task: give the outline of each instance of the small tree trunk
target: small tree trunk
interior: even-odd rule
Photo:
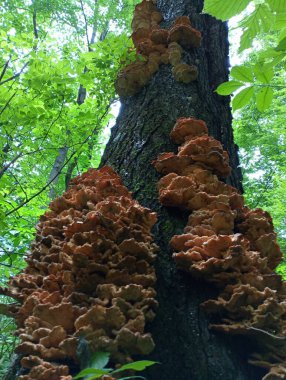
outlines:
[[[103,157],[101,165],[106,164],[111,165],[122,177],[124,183],[140,203],[158,212],[159,219],[154,232],[156,241],[160,248],[156,265],[158,299],[160,306],[155,321],[150,327],[156,346],[153,358],[161,363],[148,372],[147,380],[257,380],[262,378],[260,370],[247,364],[247,344],[239,339],[212,333],[208,328],[208,321],[199,306],[203,301],[215,296],[215,291],[207,284],[193,279],[177,270],[168,243],[174,234],[181,234],[188,218],[182,211],[167,209],[159,204],[156,186],[159,176],[150,163],[161,153],[175,150],[178,148],[169,141],[169,134],[177,118],[192,116],[206,121],[211,135],[223,143],[224,148],[228,151],[233,172],[228,182],[242,191],[241,173],[238,167],[237,148],[233,141],[229,103],[229,99],[217,95],[213,92],[217,86],[228,79],[228,45],[226,25],[206,15],[199,15],[202,8],[202,0],[158,0],[157,5],[164,17],[163,27],[169,27],[177,16],[189,15],[195,28],[199,29],[203,35],[203,42],[201,47],[185,54],[185,63],[196,64],[199,70],[199,79],[188,85],[176,82],[172,74],[170,65],[162,65],[146,87],[137,95],[124,100],[116,125],[112,130],[111,138]]]
[[[56,196],[56,186],[58,182],[59,178],[59,174],[61,169],[64,164],[68,152],[68,148],[67,147],[63,147],[58,150],[58,154],[54,162],[53,167],[51,171],[48,179],[48,183],[52,182],[51,183],[51,186],[49,192],[49,198],[53,200]]]

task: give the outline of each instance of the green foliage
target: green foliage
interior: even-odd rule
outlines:
[[[242,90],[233,98],[232,103],[232,107],[233,111],[234,111],[241,108],[247,104],[248,104],[254,93],[254,90],[253,86],[248,86]]]
[[[261,112],[263,112],[269,108],[272,102],[274,94],[274,89],[277,89],[283,85],[276,85],[273,83],[274,73],[273,67],[259,62],[253,64],[234,66],[230,73],[231,77],[235,79],[220,85],[215,91],[220,95],[229,95],[234,92],[236,92],[239,88],[248,86],[239,92],[235,94],[232,100],[232,107],[234,111],[243,107],[250,103],[251,99],[255,99],[257,108]]]
[[[117,369],[105,368],[109,361],[110,353],[106,352],[96,352],[93,357],[91,361],[91,367],[83,369],[80,373],[75,376],[74,379],[86,378],[87,379],[92,380],[100,378],[102,375],[106,374],[113,375],[121,372],[132,371],[142,371],[151,366],[159,363],[145,360],[141,361],[137,361],[124,365]],[[130,376],[121,378],[118,380],[137,379],[135,378],[145,379],[144,377],[140,376]]]
[[[227,0],[229,1],[221,0],[205,0],[204,5],[204,12],[210,14],[215,17],[224,21],[225,21],[234,16],[238,14],[244,10],[250,2],[252,0]]]
[[[279,242],[282,250],[286,255],[286,218],[285,214],[286,206],[286,200],[285,196],[286,186],[286,139],[284,107],[279,100],[286,95],[286,89],[282,88],[277,93],[277,98],[273,100],[272,106],[263,113],[258,111],[253,100],[239,115],[238,113],[234,121],[234,125],[235,139],[240,148],[241,156],[241,164],[243,169],[245,196],[247,204],[252,208],[260,207],[271,213],[274,222],[275,228],[278,234]],[[286,265],[282,263],[280,270]]]
[[[233,80],[226,82],[221,84],[216,90],[216,92],[220,95],[229,95],[243,86],[244,84],[240,82]]]
[[[240,14],[240,20],[237,25],[242,31],[240,42],[239,52],[252,47],[254,43],[259,45],[259,51],[251,64],[237,66],[232,69],[230,74],[232,79],[229,86],[227,82],[220,85],[217,89],[217,93],[224,96],[235,93],[232,100],[233,110],[244,107],[250,103],[250,101],[254,101],[259,111],[263,112],[271,106],[273,99],[278,88],[273,85],[272,80],[278,73],[277,66],[286,59],[286,2],[282,0],[271,0],[251,1],[249,0],[233,2],[227,2],[228,6],[224,6],[224,0],[206,0],[204,11],[222,20],[226,20],[236,15]],[[272,36],[271,46],[266,47],[262,38],[270,32]],[[247,87],[249,90],[243,90],[237,94],[235,92],[239,87]],[[246,12],[240,13],[249,5]],[[246,95],[245,99],[242,98]]]
[[[0,312],[0,378],[3,378],[8,368],[8,365],[11,360],[12,355],[16,344],[17,344],[18,340],[14,335],[15,328],[16,328],[14,320],[4,315]],[[7,297],[0,296],[0,300],[1,306],[14,302]]]

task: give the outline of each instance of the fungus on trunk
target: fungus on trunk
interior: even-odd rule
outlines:
[[[51,203],[50,208],[41,218],[37,228],[37,235],[27,259],[28,266],[22,273],[12,278],[7,289],[1,289],[1,293],[15,298],[19,303],[18,307],[11,309],[11,314],[15,317],[21,342],[16,348],[16,352],[22,355],[20,380],[60,380],[68,380],[72,378],[70,369],[79,370],[78,346],[81,337],[87,342],[90,352],[105,351],[110,353],[113,364],[118,365],[132,361],[132,355],[142,354],[146,355],[152,351],[154,344],[151,335],[145,332],[145,324],[153,320],[157,306],[156,293],[153,287],[156,279],[153,264],[156,250],[150,231],[156,220],[156,215],[136,202],[111,167],[104,167],[99,170],[92,170],[74,179],[68,191]]]
[[[182,53],[184,49],[188,50],[194,48],[199,48],[201,41],[201,33],[197,30],[191,27],[191,23],[188,16],[178,17],[174,24],[170,30],[160,28],[159,25],[163,19],[162,15],[158,10],[153,1],[148,0],[144,0],[136,6],[132,23],[132,39],[138,56],[137,60],[121,70],[118,75],[115,85],[117,93],[122,97],[132,96],[139,92],[149,81],[153,75],[159,70],[159,64],[173,64],[173,74],[176,80],[187,84],[197,79],[198,75],[198,70],[196,66],[182,62]]]
[[[158,184],[160,202],[166,206],[179,208],[191,212],[184,234],[174,236],[171,241],[171,245],[176,252],[173,256],[177,264],[178,268],[216,285],[219,290],[219,298],[206,301],[201,305],[205,312],[209,314],[213,320],[210,328],[221,332],[248,336],[253,345],[253,353],[249,361],[253,364],[270,370],[262,380],[285,378],[286,348],[286,283],[273,271],[282,259],[282,253],[277,243],[270,215],[262,210],[251,210],[244,206],[243,198],[236,189],[222,182],[219,178],[226,178],[230,173],[228,155],[217,140],[208,136],[205,123],[200,120],[180,118],[171,133],[171,137],[174,142],[181,145],[178,154],[170,153],[163,153],[153,163],[157,170],[165,175]]]

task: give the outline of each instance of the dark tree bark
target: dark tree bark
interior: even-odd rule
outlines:
[[[186,62],[196,64],[199,69],[199,79],[188,85],[176,82],[172,74],[170,65],[162,65],[150,82],[138,95],[123,100],[120,114],[112,131],[111,137],[101,163],[111,165],[121,175],[125,185],[133,192],[136,199],[142,204],[158,212],[159,219],[154,232],[156,241],[160,248],[156,265],[158,300],[160,304],[156,319],[149,327],[156,344],[155,351],[151,357],[162,363],[148,372],[147,376],[148,380],[257,380],[262,378],[262,371],[247,364],[249,344],[242,339],[215,334],[208,330],[208,321],[199,306],[203,301],[216,295],[215,290],[204,282],[196,281],[188,276],[177,271],[168,243],[173,234],[181,234],[186,223],[187,216],[182,212],[165,208],[159,204],[156,186],[159,176],[150,163],[162,152],[176,151],[177,147],[170,142],[169,134],[177,118],[192,116],[206,121],[211,135],[222,142],[229,154],[233,171],[228,182],[242,191],[241,174],[238,164],[237,148],[234,144],[231,126],[231,116],[228,99],[215,94],[214,89],[228,78],[228,45],[226,25],[206,15],[199,14],[202,9],[202,0],[158,0],[157,4],[164,17],[163,27],[169,27],[177,16],[189,15],[193,25],[203,33],[203,42],[201,47],[185,54],[184,58]]]

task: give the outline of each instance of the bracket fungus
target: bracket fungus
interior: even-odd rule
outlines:
[[[172,71],[176,81],[188,84],[198,78],[198,70],[196,66],[182,61],[182,53],[185,50],[187,56],[189,50],[200,46],[201,42],[201,33],[192,27],[189,18],[185,16],[178,17],[170,30],[161,28],[159,24],[163,21],[163,17],[155,5],[155,1],[143,0],[140,4],[136,5],[134,15],[131,26],[132,28],[132,40],[136,49],[137,56],[137,60],[124,68],[119,72],[115,84],[115,88],[120,97],[125,97],[135,95],[148,83],[151,78],[159,69],[160,65],[170,63],[173,67]]]
[[[132,361],[132,355],[142,354],[146,355],[153,350],[154,344],[151,335],[145,332],[145,323],[153,320],[157,306],[156,293],[153,288],[156,278],[153,264],[156,254],[157,247],[152,241],[151,229],[156,221],[156,214],[141,206],[134,200],[117,175],[110,167],[104,167],[99,170],[92,169],[73,180],[69,190],[51,203],[50,208],[40,219],[35,240],[27,260],[28,266],[24,271],[10,280],[9,287],[0,291],[16,299],[20,303],[9,312],[15,318],[18,326],[17,332],[21,341],[15,351],[22,355],[20,380],[72,380],[69,368],[79,369],[80,359],[77,354],[80,337],[85,339],[91,352],[100,351],[110,352],[112,363],[118,365]]]
[[[245,206],[243,198],[235,188],[222,182],[219,178],[227,178],[230,174],[228,155],[223,149],[220,142],[209,136],[206,124],[201,120],[190,118],[182,118],[177,121],[170,135],[173,142],[181,145],[177,153],[163,153],[153,163],[157,171],[164,175],[159,181],[158,185],[160,202],[165,206],[178,208],[190,211],[188,222],[182,235],[175,235],[171,240],[171,245],[175,252],[173,256],[178,268],[215,285],[219,293],[218,298],[205,301],[201,306],[213,321],[209,327],[214,330],[230,334],[246,335],[252,343],[252,352],[249,363],[265,368],[267,372],[262,380],[286,379],[286,283],[274,270],[282,259],[282,253],[277,243],[271,216],[261,209],[251,210]],[[183,19],[181,23],[188,25],[187,20]]]

